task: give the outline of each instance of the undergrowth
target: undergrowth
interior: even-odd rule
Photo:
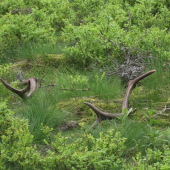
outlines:
[[[169,25],[170,4],[164,0],[117,1],[111,0],[106,1],[98,0],[72,1],[50,0],[29,1],[17,0],[18,1],[8,0],[0,4],[1,23],[2,27],[0,31],[0,77],[17,90],[26,87],[20,85],[16,75],[23,73],[21,81],[33,77],[37,77],[38,87],[32,97],[27,100],[23,100],[6,88],[0,82],[0,93],[2,102],[0,102],[0,169],[62,169],[87,170],[102,169],[170,169],[170,130],[169,126],[170,102],[170,75],[169,62],[170,58],[169,43]],[[110,113],[120,113],[122,103],[127,87],[127,81],[138,74],[142,74],[141,69],[143,69],[143,73],[155,69],[155,73],[139,82],[133,90],[129,99],[129,109],[138,108],[135,113],[128,115],[128,110],[123,111],[124,115],[112,120],[105,120],[93,128],[90,127],[96,119],[96,114],[83,102],[88,102]]]
[[[104,121],[93,129],[90,127],[97,117],[83,102],[90,102],[103,109],[111,113],[121,113],[121,105],[126,89],[126,83],[115,76],[107,77],[104,69],[96,68],[85,71],[79,70],[72,68],[70,64],[65,62],[54,66],[48,64],[41,66],[46,62],[45,55],[35,52],[32,59],[27,56],[28,62],[20,65],[2,65],[0,66],[7,69],[3,76],[11,85],[17,88],[21,88],[16,80],[15,76],[19,70],[15,69],[18,68],[24,73],[24,79],[30,77],[34,76],[40,79],[44,76],[40,89],[39,87],[31,99],[24,101],[20,100],[18,96],[14,95],[1,84],[1,91],[4,99],[8,97],[9,107],[15,111],[14,117],[21,119],[25,118],[28,122],[29,132],[35,137],[31,140],[33,144],[37,144],[40,151],[49,143],[55,141],[55,135],[60,132],[64,138],[67,138],[67,144],[74,145],[75,141],[82,137],[83,133],[85,132],[93,136],[94,140],[99,140],[101,132],[105,134],[111,129],[115,129],[115,133],[119,132],[121,138],[125,138],[124,145],[127,148],[122,151],[121,157],[128,162],[132,162],[131,157],[139,153],[145,157],[147,148],[156,151],[164,152],[163,144],[169,146],[169,129],[166,127],[167,123],[166,117],[163,112],[164,107],[168,108],[169,96],[169,78],[168,80],[169,73],[164,70],[168,69],[165,60],[155,61],[154,66],[149,69],[154,69],[156,66],[156,73],[138,83],[136,87],[132,92],[130,99],[130,107],[137,108],[137,112],[126,119],[118,119],[110,121]],[[61,52],[59,51],[51,57],[55,57],[60,60],[61,56],[57,55]],[[49,61],[48,63],[56,61],[48,57]],[[77,126],[70,125],[69,122],[74,122]],[[80,126],[84,121],[83,132]],[[168,115],[168,109],[164,113]],[[91,143],[86,146],[91,147]],[[42,65],[39,64],[40,60]]]

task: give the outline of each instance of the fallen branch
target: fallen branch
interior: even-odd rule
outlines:
[[[62,90],[75,91],[91,91],[91,88],[87,88],[89,89],[59,89]]]

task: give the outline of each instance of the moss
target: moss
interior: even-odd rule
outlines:
[[[133,115],[133,119],[135,119],[137,121],[148,123],[150,123],[151,120],[153,120],[153,124],[151,125],[164,127],[170,125],[170,122],[169,113],[164,113],[163,111],[157,110],[153,110],[153,113],[150,119],[149,116],[149,109],[144,108],[140,110],[137,110]]]
[[[146,94],[147,95],[144,90],[144,87],[141,86],[139,87],[134,88],[130,96],[130,99],[132,99],[136,101],[137,101],[142,98],[146,98]]]
[[[33,66],[40,67],[49,66],[56,67],[58,68],[59,66],[67,63],[68,64],[67,60],[64,58],[62,54],[58,55],[60,54],[45,54],[45,56],[40,54],[36,56],[34,61],[32,62],[30,62],[30,61],[26,59],[15,63],[12,65],[12,69],[13,67],[16,71],[16,67],[18,69],[27,70],[31,69]]]
[[[45,54],[44,56],[39,54],[38,56],[37,54],[36,61],[37,63],[41,65],[49,66],[58,67],[63,64],[68,63],[67,59],[64,58],[62,54]]]
[[[69,110],[75,117],[80,122],[85,122],[88,124],[92,124],[95,119],[96,119],[96,115],[88,106],[84,104],[84,102],[88,102],[93,103],[96,107],[100,108],[105,111],[111,113],[120,113],[121,111],[122,102],[108,102],[104,102],[96,98],[85,97],[83,98],[73,98],[69,100],[65,100],[58,103],[57,105],[64,110],[70,109]],[[144,107],[141,109],[137,108],[137,111],[133,114],[129,116],[131,120],[132,119],[133,119],[137,121],[148,122],[149,124],[149,120],[145,114],[148,114],[149,110],[149,108]],[[161,126],[165,126],[169,124],[167,119],[167,115],[165,114],[157,114],[161,111],[157,110],[154,110],[153,115],[153,119],[155,119],[159,121]],[[141,88],[140,89],[136,89],[138,90],[134,93],[136,94],[140,92]],[[155,123],[155,125],[159,125],[159,123]],[[124,99],[120,100],[122,101]],[[133,107],[133,102],[132,105]]]
[[[94,121],[97,118],[95,113],[94,113],[92,109],[90,109],[86,104],[85,106],[84,102],[88,102],[93,103],[96,107],[101,108],[101,109],[107,111],[105,112],[116,113],[120,113],[121,107],[121,103],[113,103],[111,102],[107,103],[95,98],[89,97],[85,97],[81,98],[73,98],[69,100],[65,100],[58,103],[57,102],[57,106],[63,109],[64,110],[69,110],[71,113],[75,118],[77,120],[80,122],[86,122],[86,123],[91,125]]]
[[[27,59],[24,60],[20,61],[13,64],[12,67],[14,70],[15,71],[17,71],[17,69],[27,70],[31,67],[32,67],[31,61],[30,63]]]

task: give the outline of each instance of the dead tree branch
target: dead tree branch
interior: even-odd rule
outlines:
[[[61,90],[74,91],[90,91],[92,89],[90,88],[86,89],[59,89]]]
[[[104,40],[106,40],[111,43],[114,47],[111,47],[111,48],[108,53],[109,60],[115,65],[111,68],[110,68],[106,66],[106,71],[107,69],[106,75],[111,75],[115,74],[122,78],[126,81],[132,80],[136,77],[140,75],[144,69],[146,65],[146,55],[148,59],[149,58],[154,59],[154,57],[149,54],[152,53],[148,50],[143,51],[139,48],[139,44],[143,39],[143,38],[147,36],[147,29],[142,37],[141,37],[135,42],[130,46],[125,45],[127,44],[121,43],[117,39],[116,41],[112,40],[111,39],[99,34],[98,36],[99,36]],[[120,64],[120,63],[113,61],[115,60],[111,58],[111,56],[115,47],[117,47],[123,57],[123,63]]]

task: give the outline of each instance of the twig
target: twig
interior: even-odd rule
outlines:
[[[90,88],[86,89],[61,89],[59,90],[63,90],[76,91],[90,91],[92,89]]]
[[[39,80],[40,84],[39,82],[39,88],[41,88],[43,78],[46,76],[44,74],[43,77]]]

